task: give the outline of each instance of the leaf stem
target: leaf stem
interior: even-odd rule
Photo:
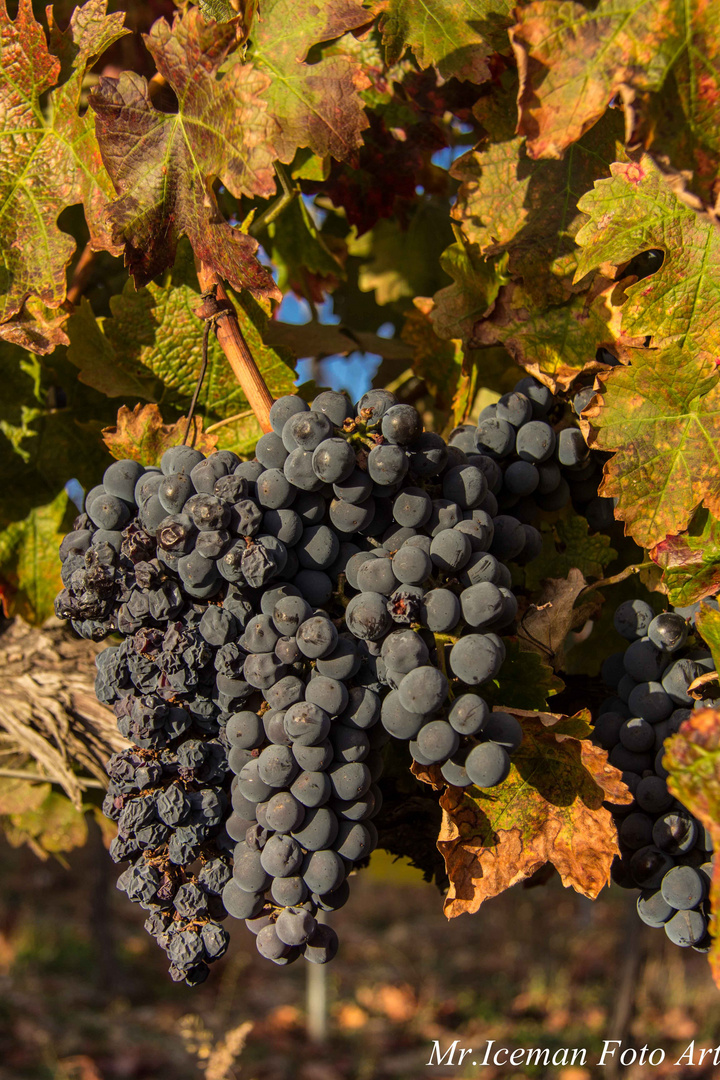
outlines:
[[[276,162],[274,168],[283,191],[270,205],[267,209],[254,220],[248,229],[249,234],[256,237],[269,226],[298,195],[299,191],[293,187],[290,179],[282,163]]]
[[[599,580],[587,586],[580,592],[576,598],[576,602],[594,590],[610,585],[619,583],[644,569],[650,568],[656,565],[654,562],[648,560],[640,564],[632,564],[613,576]]]
[[[199,262],[197,269],[200,286],[206,301],[197,313],[202,319],[212,319],[216,337],[263,431],[271,431],[269,412],[274,400],[257,366],[247,343],[242,333],[235,309],[216,273],[206,264]]]

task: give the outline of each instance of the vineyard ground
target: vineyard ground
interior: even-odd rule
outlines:
[[[704,1080],[713,1070],[677,1068],[672,1064],[691,1040],[710,1046],[720,1027],[720,1009],[704,956],[684,953],[650,930],[644,934],[632,909],[634,897],[615,889],[596,905],[562,888],[557,878],[541,889],[515,889],[488,903],[480,914],[446,923],[434,888],[380,854],[374,866],[356,879],[348,905],[334,916],[343,948],[328,974],[330,1040],[321,1048],[308,1043],[305,1033],[305,967],[300,963],[278,973],[257,956],[250,934],[237,933],[213,980],[194,991],[168,982],[161,953],[142,929],[142,915],[113,889],[115,871],[101,851],[99,839],[70,856],[68,870],[54,862],[40,863],[32,853],[0,844],[0,1080],[336,1080],[418,1080],[423,1076],[520,1080],[608,1080],[609,1073],[597,1068],[426,1068],[433,1040],[479,1048],[490,1038],[507,1047],[586,1047],[588,1063],[597,1062],[603,1039],[612,1037],[624,973],[633,981],[635,1011],[624,1039],[667,1050],[666,1066],[622,1069],[623,1080]],[[232,1071],[215,1072],[223,1037],[249,1019],[255,1025]],[[199,1063],[190,1043],[207,1055]]]

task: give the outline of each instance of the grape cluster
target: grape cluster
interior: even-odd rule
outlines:
[[[381,699],[357,681],[364,653],[352,636],[339,630],[328,612],[312,607],[293,584],[284,584],[263,593],[260,613],[249,620],[237,645],[246,651],[245,672],[263,696],[261,707],[236,711],[225,726],[230,747],[229,764],[235,775],[232,784],[232,812],[226,829],[235,842],[233,876],[222,893],[226,909],[233,917],[246,920],[262,956],[284,966],[302,954],[311,962],[326,962],[337,952],[337,937],[332,928],[316,919],[318,911],[337,910],[350,895],[346,876],[356,862],[369,856],[378,841],[373,819],[383,802],[377,782],[383,770],[380,749],[387,737],[378,724]]]
[[[344,394],[324,392],[310,405],[293,395],[277,400],[270,411],[271,430],[259,440],[252,462],[224,450],[206,457],[186,445],[167,449],[158,468],[123,460],[110,466],[61,546],[63,588],[55,611],[86,638],[121,637],[98,656],[96,695],[114,708],[120,730],[134,746],[111,759],[105,811],[119,826],[110,854],[129,863],[118,885],[150,912],[146,926],[170,955],[172,977],[198,983],[228,944],[223,915],[246,920],[263,955],[282,965],[301,955],[317,963],[333,957],[338,941],[318,912],[334,910],[348,899],[347,875],[378,842],[373,818],[380,809],[381,747],[392,736],[408,740],[416,762],[439,766],[446,783],[489,787],[503,781],[523,732],[511,714],[491,710],[477,689],[497,676],[506,654],[501,634],[512,630],[517,607],[506,562],[531,560],[541,548],[538,530],[499,509],[491,490],[502,480],[502,468],[489,449],[468,454],[423,427],[419,413],[384,390],[372,390],[354,408]]]
[[[613,880],[622,887],[641,890],[636,906],[640,919],[651,927],[663,927],[669,939],[678,945],[708,952],[709,887],[712,876],[712,843],[704,828],[669,792],[663,765],[664,743],[703,701],[694,699],[688,689],[696,678],[715,668],[709,650],[701,646],[687,649],[688,624],[677,612],[656,613],[641,599],[622,603],[615,613],[614,626],[629,643],[625,651],[611,655],[602,666],[603,680],[615,693],[604,702],[594,725],[594,740],[609,752],[609,762],[620,770],[634,798],[632,805],[611,807],[618,827],[621,855],[613,865]]]
[[[604,456],[588,448],[581,430],[565,414],[565,406],[549,389],[530,375],[519,380],[512,392],[506,394],[481,412],[477,427],[466,423],[455,430],[449,439],[451,446],[460,448],[471,457],[476,453],[489,456],[501,466],[488,477],[491,498],[486,508],[492,513],[511,511],[520,521],[530,524],[536,520],[539,512],[560,510],[570,502],[585,515],[593,529],[605,529],[613,524],[613,499],[597,497]],[[578,417],[594,394],[592,387],[574,395],[572,409]]]

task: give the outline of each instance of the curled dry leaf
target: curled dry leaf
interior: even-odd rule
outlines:
[[[583,575],[577,567],[572,567],[566,579],[554,578],[547,579],[534,603],[527,609],[520,622],[518,635],[525,648],[542,653],[552,664],[555,670],[561,670],[564,664],[563,645],[570,631],[577,629],[595,614],[603,599],[598,593],[590,593],[588,600],[576,608],[574,603],[587,584]]]
[[[609,881],[612,859],[619,853],[616,829],[610,812],[602,803],[629,804],[633,797],[622,781],[621,771],[608,764],[606,752],[590,743],[589,713],[583,712],[571,717],[511,710],[525,729],[523,743],[513,755],[510,774],[502,784],[490,789],[447,787],[440,799],[444,815],[437,846],[444,857],[450,882],[444,910],[448,918],[477,911],[483,902],[535,873],[548,862],[555,866],[564,884],[593,899]],[[424,769],[415,766],[413,772],[422,780],[438,788],[443,784],[438,768]]]

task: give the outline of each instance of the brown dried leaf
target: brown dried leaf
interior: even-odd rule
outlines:
[[[605,800],[624,805],[633,800],[618,770],[608,764],[606,752],[590,743],[589,713],[568,717],[511,710],[524,727],[524,741],[513,755],[510,775],[502,784],[490,789],[447,787],[440,800],[444,813],[438,847],[445,859],[450,885],[444,906],[448,918],[477,911],[483,901],[528,878],[549,862],[557,868],[564,884],[593,899],[609,881],[611,861],[619,851],[615,826],[610,811],[602,807]]]
[[[518,636],[525,644],[526,648],[539,652],[548,659],[556,670],[562,670],[564,663],[563,645],[570,631],[579,628],[595,613],[602,602],[602,597],[596,592],[589,594],[589,599],[575,608],[574,604],[587,583],[579,568],[572,568],[566,579],[549,579],[545,581],[539,596],[523,615],[518,628]]]
[[[102,429],[103,440],[113,456],[119,460],[128,458],[139,461],[146,465],[158,465],[165,450],[182,442],[187,421],[183,418],[172,424],[164,424],[158,406],[154,404],[142,405],[137,404],[132,411],[124,405],[118,410],[117,427]],[[217,436],[202,433],[202,419],[194,416],[188,443],[205,454],[213,453],[217,445]]]

